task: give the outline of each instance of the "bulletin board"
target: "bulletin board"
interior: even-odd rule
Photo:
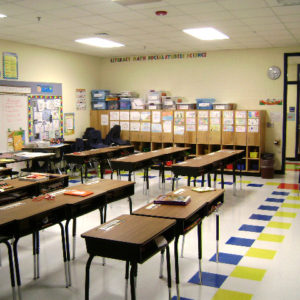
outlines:
[[[59,138],[63,137],[63,117],[62,96],[53,96],[37,95],[35,96],[28,96],[28,135],[30,141],[47,140],[53,138]]]

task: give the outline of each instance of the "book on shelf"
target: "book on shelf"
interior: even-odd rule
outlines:
[[[169,194],[167,195],[159,195],[154,201],[155,204],[159,204],[176,205],[186,205],[191,202],[191,198],[188,194],[188,196],[180,195]]]
[[[63,193],[66,195],[80,196],[83,197],[93,194],[94,193],[90,191],[78,190],[67,190]]]
[[[31,181],[40,181],[49,179],[49,176],[44,174],[33,173],[28,175],[18,178],[20,179],[18,180]]]

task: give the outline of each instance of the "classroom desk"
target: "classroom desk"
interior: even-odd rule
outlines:
[[[178,244],[179,236],[183,234],[183,236],[196,226],[198,230],[198,253],[199,265],[200,285],[202,281],[201,271],[202,249],[201,227],[203,218],[210,214],[224,202],[224,190],[218,190],[200,193],[193,191],[191,187],[182,187],[175,192],[171,192],[167,194],[176,194],[180,195],[191,196],[191,202],[185,206],[175,205],[159,205],[152,202],[133,212],[134,215],[138,215],[163,218],[172,219],[176,219],[176,233],[174,246],[176,279],[177,297],[178,300],[180,299],[179,281]],[[218,252],[219,230],[219,216],[217,213],[216,218],[217,232],[216,236],[217,242],[217,250]]]
[[[128,180],[131,180],[131,175],[133,171],[140,169],[144,169],[144,176],[147,186],[147,191],[149,188],[149,177],[148,170],[150,166],[158,162],[161,163],[162,184],[165,182],[164,172],[165,162],[171,160],[181,158],[187,155],[184,153],[189,150],[189,147],[170,147],[166,148],[153,151],[139,153],[125,157],[123,157],[116,159],[112,159],[110,162],[113,170],[117,170],[119,173],[122,169],[129,172]]]
[[[87,164],[95,160],[100,166],[100,177],[103,178],[104,174],[104,162],[114,157],[118,157],[122,155],[127,155],[134,152],[134,146],[130,145],[124,146],[118,146],[95,149],[74,153],[64,154],[64,158],[68,164],[74,163],[75,164],[80,165],[81,179],[82,184],[83,182],[83,168],[85,165],[85,179],[87,176]]]
[[[172,190],[174,190],[174,184],[176,179],[180,176],[188,176],[188,185],[190,185],[190,178],[194,176],[194,179],[199,176],[202,176],[202,187],[204,184],[204,174],[208,173],[208,185],[211,186],[210,173],[215,173],[215,183],[216,179],[217,170],[220,169],[221,171],[221,184],[224,189],[224,169],[227,164],[232,163],[233,165],[233,177],[234,189],[236,182],[236,178],[235,174],[236,164],[244,155],[244,150],[226,150],[224,149],[201,156],[191,159],[175,164],[173,164],[171,168],[174,175],[172,183]],[[195,179],[194,184],[195,184],[196,180]],[[241,177],[241,170],[240,175]]]
[[[81,235],[85,239],[87,251],[89,256],[86,266],[85,300],[89,300],[89,269],[94,256],[101,256],[126,261],[126,281],[128,281],[128,276],[129,262],[131,266],[130,276],[131,299],[136,300],[135,285],[135,280],[137,276],[137,263],[141,264],[160,251],[163,247],[167,247],[168,282],[169,292],[169,299],[171,299],[171,283],[170,258],[168,244],[173,240],[175,232],[174,231],[175,220],[162,219],[131,215],[122,215]],[[159,241],[162,237],[165,242],[162,246],[159,246]],[[127,298],[127,289],[125,292]]]
[[[53,174],[49,174],[45,173],[45,175],[49,175],[48,179],[38,181],[20,180],[20,178],[17,178],[9,180],[2,180],[2,182],[6,182],[9,185],[13,186],[13,187],[2,192],[0,192],[0,206],[12,202],[18,201],[26,198],[36,196],[48,192],[68,186],[68,175]]]

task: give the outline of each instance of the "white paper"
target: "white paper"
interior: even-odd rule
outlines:
[[[220,123],[220,118],[210,118],[210,124],[217,125],[221,124]]]
[[[122,132],[123,131],[129,131],[129,122],[122,122],[121,120],[120,124]]]
[[[129,111],[120,111],[120,120],[123,121],[129,121]]]
[[[60,125],[59,122],[60,124],[59,120],[53,120],[53,129],[56,130],[60,130]]]
[[[183,126],[179,126],[175,125],[174,128],[174,134],[177,135],[184,135],[184,131],[185,127]]]
[[[247,121],[246,123],[247,119],[238,118],[237,117],[235,121],[236,125],[246,125]]]
[[[221,114],[221,111],[210,111],[210,117],[213,118],[220,118]]]
[[[55,99],[53,100],[54,102],[54,106],[56,107],[60,107],[61,105],[61,99]]]
[[[46,103],[46,108],[50,110],[53,110],[55,108],[54,105],[54,101],[52,100],[47,100]]]
[[[247,117],[246,111],[236,111],[235,114],[236,118],[242,118],[246,119]]]
[[[34,115],[34,119],[38,121],[38,122],[42,122],[43,120],[43,113],[41,112],[35,112]],[[54,118],[54,116],[52,115],[53,120]]]
[[[150,132],[151,127],[151,123],[149,122],[141,122],[141,131],[144,132]]]
[[[189,125],[195,125],[196,123],[196,118],[186,118],[186,124]]]
[[[131,122],[130,125],[130,131],[140,131],[140,122]]]
[[[208,125],[199,125],[198,127],[198,131],[208,131]]]
[[[193,132],[197,131],[196,130],[196,125],[192,124],[193,125],[186,125],[186,131]]]
[[[71,130],[74,128],[73,123],[73,118],[66,118],[65,122],[66,120],[66,129]]]
[[[155,123],[152,123],[152,132],[161,133],[162,131],[162,126],[159,122],[159,124]]]
[[[196,118],[196,111],[187,111],[186,114],[186,118]]]
[[[224,118],[231,119],[229,118],[233,119],[234,113],[233,115],[233,111],[223,111],[223,118]]]
[[[118,121],[120,119],[119,112],[120,111],[110,111],[110,121]]]
[[[152,123],[160,123],[161,119],[161,112],[159,111],[153,111],[152,114]]]
[[[135,121],[140,121],[140,112],[134,111],[130,111],[130,120]]]
[[[198,117],[201,118],[208,118],[209,115],[207,110],[201,110],[199,111],[198,112]]]
[[[167,133],[171,133],[172,131],[172,121],[163,121],[163,132]]]
[[[223,119],[223,124],[228,125],[233,125],[234,124],[234,120],[230,118],[226,119]]]
[[[43,110],[44,112],[45,106],[45,101],[43,100],[39,100],[37,101],[38,111],[42,112]]]
[[[256,126],[259,125],[259,119],[254,118],[252,119],[248,119],[248,125]]]
[[[103,126],[107,126],[108,124],[108,114],[102,114],[101,117],[101,125]]]
[[[149,121],[150,123],[151,119],[151,112],[149,111],[143,111],[142,113],[141,111],[141,115],[140,118],[141,116],[141,121]]]
[[[119,121],[110,121],[110,128],[114,127],[115,125],[119,125]]]
[[[246,132],[246,126],[236,126],[236,127],[235,131],[238,132]]]
[[[42,123],[38,123],[34,125],[35,127],[35,133],[39,133],[43,132],[43,124]]]
[[[255,125],[253,126],[248,126],[248,132],[255,133],[259,131],[258,128],[259,127]]]

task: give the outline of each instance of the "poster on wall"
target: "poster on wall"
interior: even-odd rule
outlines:
[[[87,109],[86,94],[86,89],[76,89],[76,109],[79,110],[85,110]]]
[[[64,131],[65,135],[73,135],[75,132],[75,117],[74,113],[65,113],[64,116]],[[59,123],[57,123],[57,120],[54,120],[54,121],[56,124],[57,125],[53,127],[55,127],[59,126]]]
[[[3,53],[3,78],[6,79],[18,79],[18,56],[16,53],[4,52]]]
[[[19,129],[21,130],[12,130],[14,131],[8,130],[7,135],[8,147],[8,151],[21,151],[24,146],[25,142],[25,130]]]

